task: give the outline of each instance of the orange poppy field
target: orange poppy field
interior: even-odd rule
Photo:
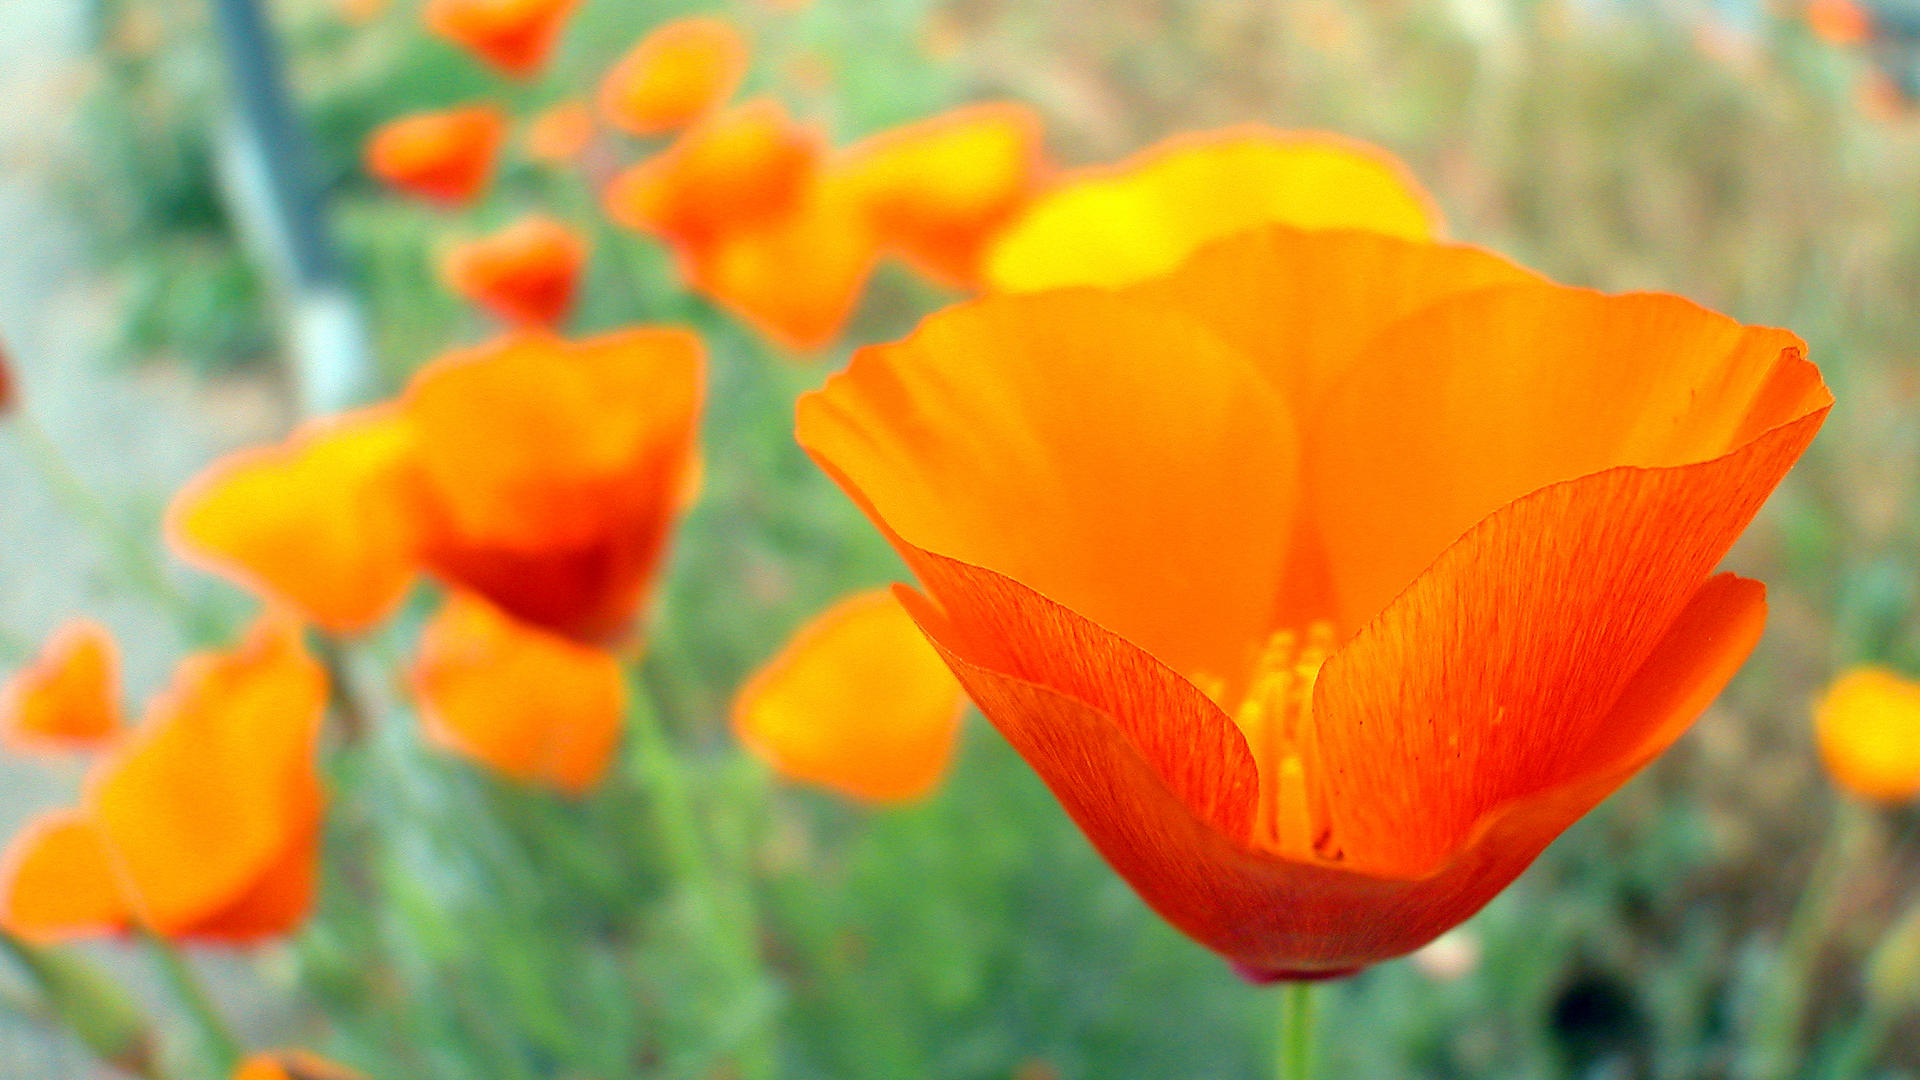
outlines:
[[[1920,1073],[1920,13],[1897,0],[217,0],[10,0],[0,41],[0,989],[0,1078],[26,1080],[1914,1080]]]

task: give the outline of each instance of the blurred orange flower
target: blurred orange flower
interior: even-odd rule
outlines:
[[[187,560],[298,611],[305,618],[334,634],[362,633],[390,615],[404,597],[419,568],[419,523],[409,503],[412,435],[399,411],[389,406],[366,409],[307,425],[280,445],[242,450],[214,464],[178,494],[169,509],[166,529],[172,547]]]
[[[423,12],[426,23],[434,33],[465,48],[509,76],[526,77],[537,73],[545,64],[578,0],[429,0]]]
[[[595,133],[595,124],[591,110],[583,101],[569,100],[552,106],[539,113],[529,125],[526,137],[526,151],[532,159],[551,166],[563,165],[579,158],[591,144]]]
[[[456,592],[426,626],[410,676],[427,733],[434,742],[520,782],[546,784],[571,795],[583,794],[601,781],[617,747],[627,697],[623,674],[614,655],[515,621],[481,599]]]
[[[1842,788],[1863,799],[1886,804],[1905,804],[1920,795],[1920,684],[1875,665],[1850,668],[1835,680],[1815,709],[1816,733],[1821,756],[1832,779]]]
[[[901,598],[977,704],[1039,773],[1105,858],[1169,921],[1255,978],[1331,977],[1413,950],[1478,910],[1564,829],[1678,737],[1744,660],[1765,620],[1762,586],[1711,570],[1813,436],[1832,400],[1793,334],[1743,326],[1669,295],[1609,295],[1552,285],[1482,252],[1367,233],[1265,227],[1208,246],[1164,278],[1113,291],[1077,289],[991,298],[937,313],[902,343],[868,349],[798,407],[798,439],[909,561],[924,590]]]
[[[457,205],[472,201],[487,187],[506,122],[499,108],[484,104],[410,114],[389,122],[373,133],[366,146],[366,164],[370,174],[402,191],[444,204]]]
[[[18,406],[18,390],[12,367],[11,358],[4,346],[0,344],[0,418]]]
[[[847,150],[844,166],[858,187],[883,248],[902,256],[914,267],[940,283],[957,288],[977,286],[984,249],[1036,192],[1043,170],[1042,122],[1026,105],[992,103],[967,107],[870,137]]]
[[[1116,166],[1091,170],[1061,183],[1035,201],[1002,233],[987,256],[985,274],[993,290],[1015,292],[1078,285],[1122,286],[1170,271],[1204,243],[1268,222],[1306,228],[1361,228],[1412,239],[1432,237],[1440,224],[1430,200],[1399,163],[1379,149],[1333,135],[1283,132],[1252,126],[1179,136],[1157,145]]]
[[[609,217],[625,227],[654,234],[682,248],[708,246],[724,234],[784,217],[798,204],[818,170],[825,140],[816,130],[795,124],[777,101],[758,99],[724,110],[691,129],[666,150],[618,175],[604,194]]]
[[[11,748],[27,751],[95,749],[116,736],[122,724],[118,693],[118,653],[113,640],[104,627],[86,618],[67,621],[50,637],[38,659],[15,674],[0,691],[0,731]]]
[[[564,320],[573,305],[577,284],[589,250],[588,243],[576,230],[552,218],[535,213],[492,235],[460,245],[449,252],[442,264],[442,277],[453,291],[512,324],[552,326]]]
[[[448,583],[480,594],[517,619],[584,642],[605,643],[624,636],[644,599],[664,553],[669,531],[690,491],[703,377],[702,347],[693,333],[643,326],[573,342],[538,333],[520,333],[480,347],[450,352],[421,371],[404,395],[403,407],[415,438],[414,499],[423,527],[422,555],[427,568]]]
[[[0,868],[0,926],[32,941],[62,940],[144,927],[163,937],[244,943],[285,933],[303,921],[311,902],[323,798],[314,759],[327,697],[325,673],[303,648],[295,625],[264,619],[235,650],[194,656],[182,664],[170,689],[154,699],[140,728],[92,769],[80,807],[46,812],[14,839]]]
[[[742,690],[733,707],[733,727],[743,744],[780,773],[876,803],[916,799],[931,791],[948,769],[954,750],[963,702],[961,688],[889,591],[877,590],[844,598],[805,626]]]
[[[386,11],[389,0],[334,0],[334,7],[344,21],[356,25],[363,25],[376,19]]]
[[[300,1051],[281,1051],[250,1056],[234,1073],[232,1080],[364,1080],[362,1074]]]
[[[683,128],[728,101],[747,72],[748,48],[738,29],[724,19],[708,16],[692,16],[665,22],[649,33],[606,73],[599,92],[600,112],[611,125],[636,135],[655,135]]]
[[[1822,40],[1837,46],[1854,46],[1866,43],[1873,38],[1875,27],[1872,15],[1855,0],[1809,0],[1802,13],[1810,29]]]

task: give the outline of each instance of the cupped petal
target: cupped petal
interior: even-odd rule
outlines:
[[[636,135],[656,135],[684,127],[728,101],[744,78],[748,62],[748,46],[742,34],[729,20],[710,16],[690,16],[664,22],[650,32],[610,69],[602,80],[599,96],[600,111],[611,125]]]
[[[854,191],[833,175],[815,178],[785,212],[773,218],[737,223],[712,239],[680,245],[681,263],[689,285],[782,347],[802,353],[819,351],[835,341],[856,309],[879,254],[878,241]]]
[[[1043,129],[1039,116],[1023,104],[998,102],[968,106],[871,136],[846,150],[839,167],[856,187],[882,245],[936,281],[956,289],[979,284],[981,258],[987,246],[1037,191],[1044,168]]]
[[[734,231],[786,218],[814,183],[821,166],[825,141],[820,131],[795,123],[777,101],[761,98],[720,111],[687,131],[666,150],[620,173],[609,186],[604,197],[609,216],[620,225],[659,236],[678,245],[704,245]]]
[[[1182,762],[1203,777],[1195,761],[1220,753],[1219,748],[1182,753],[1181,740],[1193,731],[1238,738],[1232,724],[1204,698],[1137,650],[1034,597],[1023,614],[1011,606],[985,634],[956,625],[929,601],[903,589],[901,597],[975,701],[1035,769],[1102,855],[1163,918],[1244,970],[1282,979],[1336,976],[1412,951],[1469,917],[1516,877],[1554,837],[1663,747],[1721,688],[1753,645],[1764,610],[1756,585],[1723,576],[1702,589],[1610,711],[1643,737],[1616,741],[1604,768],[1498,808],[1453,856],[1424,876],[1405,878],[1366,873],[1339,862],[1290,860],[1253,849],[1242,841],[1253,822],[1253,764],[1243,750],[1216,758],[1241,778],[1207,816],[1175,786],[1168,764]],[[1095,649],[1063,662],[1059,643],[1041,651],[1007,633],[1012,628],[1070,627]],[[1013,598],[1020,587],[950,562],[945,568]],[[1035,679],[1058,679],[1061,664],[1070,665],[1080,686],[1061,689]]]
[[[505,74],[518,77],[531,76],[544,67],[578,0],[428,0],[423,13],[427,27],[438,35],[466,49]]]
[[[226,907],[196,924],[184,935],[196,941],[232,945],[249,945],[286,935],[298,929],[311,914],[317,891],[321,832],[318,805],[316,801],[312,820],[303,827],[296,827],[284,851],[247,890]]]
[[[1180,314],[1089,289],[975,302],[933,316],[902,343],[861,350],[847,370],[799,402],[799,442],[914,562],[922,550],[993,570],[1106,627],[1185,674],[1229,675],[1242,669],[1267,629],[1297,500],[1296,443],[1291,417],[1250,361]]]
[[[1823,411],[1832,401],[1798,338],[1785,331],[1742,325],[1677,297],[1645,293],[1619,296],[1534,282],[1445,297],[1380,332],[1312,411],[1305,466],[1311,514],[1330,568],[1338,624],[1349,632],[1380,611],[1449,545],[1494,511],[1536,490],[1619,466],[1663,467],[1708,461],[1750,443],[1770,429]]]
[[[1820,755],[1830,776],[1839,787],[1869,801],[1894,805],[1906,804],[1920,795],[1920,684],[1879,666],[1861,666],[1843,673],[1824,694],[1815,710],[1815,728]]]
[[[1128,287],[1127,296],[1176,308],[1207,325],[1225,342],[1243,351],[1281,391],[1298,417],[1314,416],[1329,389],[1351,368],[1376,336],[1402,319],[1442,299],[1499,285],[1544,281],[1538,275],[1488,251],[1463,245],[1426,242],[1360,229],[1307,229],[1272,223],[1209,242],[1167,274]]]
[[[165,528],[172,548],[190,561],[288,607],[330,632],[348,634],[365,631],[389,616],[403,598],[419,569],[421,528],[407,482],[413,445],[412,432],[396,409],[378,406],[308,425],[280,445],[241,451],[214,464],[178,494],[169,509]]]
[[[595,787],[604,776],[619,739],[626,702],[626,684],[617,658],[603,650],[584,646],[512,619],[482,599],[455,593],[426,626],[409,676],[426,732],[433,742],[517,781],[546,785],[576,797]]]
[[[17,833],[0,862],[0,929],[34,942],[51,942],[116,933],[127,929],[132,915],[96,825],[78,809],[63,809],[42,814]]]
[[[1162,143],[1117,166],[1067,180],[1036,200],[997,240],[987,255],[986,278],[994,291],[1025,292],[1076,285],[1123,286],[1169,272],[1205,243],[1265,224],[1280,223],[1305,228],[1359,228],[1412,239],[1427,239],[1439,228],[1431,202],[1398,162],[1377,148],[1324,133],[1286,133],[1256,126],[1185,135]]]
[[[1324,664],[1313,695],[1310,777],[1327,812],[1334,845],[1353,866],[1399,877],[1426,874],[1451,859],[1492,810],[1556,785],[1572,784],[1605,769],[1610,748],[1639,739],[1655,715],[1625,719],[1613,709],[1719,561],[1808,443],[1826,414],[1823,406],[1784,423],[1723,456],[1695,464],[1658,468],[1624,466],[1541,489],[1501,508],[1471,529]]]
[[[322,798],[314,760],[327,697],[325,673],[300,643],[297,627],[263,621],[236,650],[188,658],[169,689],[154,700],[141,729],[90,777],[85,801],[140,922],[165,936],[186,935],[248,896],[284,858],[292,839],[313,826]]]
[[[503,113],[495,106],[482,104],[409,114],[385,124],[372,135],[366,146],[366,166],[372,175],[398,189],[442,204],[459,205],[474,201],[487,186],[507,123]]]
[[[734,730],[744,745],[780,773],[875,803],[914,800],[931,792],[945,774],[954,752],[963,705],[960,687],[888,590],[878,590],[847,597],[808,623],[741,691],[731,711]]]
[[[452,291],[514,325],[554,326],[564,319],[572,307],[579,278],[588,256],[588,243],[578,231],[550,217],[536,214],[527,217],[500,231],[451,249],[442,263],[442,277]]]
[[[9,747],[29,751],[90,749],[102,746],[119,732],[122,723],[118,681],[118,651],[110,634],[99,624],[87,619],[73,619],[63,624],[48,640],[40,656],[13,676],[0,691],[0,728]]]

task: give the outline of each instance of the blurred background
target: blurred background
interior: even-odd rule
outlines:
[[[1676,291],[1748,322],[1787,326],[1807,338],[1840,403],[1824,432],[1735,552],[1731,566],[1772,586],[1767,637],[1731,689],[1676,749],[1578,825],[1485,912],[1417,956],[1330,986],[1321,998],[1322,1075],[1385,1078],[1920,1076],[1920,971],[1880,945],[1920,898],[1920,810],[1867,811],[1831,791],[1812,748],[1809,702],[1840,665],[1866,659],[1920,671],[1920,518],[1920,3],[1801,4],[1786,0],[818,0],[793,13],[752,1],[587,0],[541,79],[509,86],[421,27],[415,1],[279,0],[267,6],[314,184],[327,262],[276,234],[211,0],[0,0],[0,329],[25,405],[95,498],[53,486],[28,439],[0,440],[0,661],[15,666],[69,613],[99,617],[124,645],[131,698],[158,687],[195,633],[114,570],[106,534],[149,538],[175,488],[221,452],[279,436],[330,393],[388,393],[441,348],[486,337],[486,324],[439,285],[433,267],[445,245],[539,207],[596,232],[582,331],[640,319],[694,324],[713,352],[703,497],[680,532],[654,625],[668,714],[700,756],[699,795],[724,825],[725,855],[755,875],[770,974],[761,994],[721,995],[685,967],[654,841],[618,783],[578,804],[509,787],[389,729],[333,778],[356,793],[333,826],[319,916],[292,942],[251,953],[204,951],[222,1005],[261,1043],[310,1045],[383,1080],[608,1080],[628,1076],[707,1076],[698,1042],[734,1025],[773,1025],[786,1077],[946,1080],[1265,1076],[1277,1006],[1157,919],[1100,862],[1028,768],[974,715],[954,775],[925,803],[881,812],[773,781],[727,746],[726,707],[738,684],[806,618],[845,591],[903,576],[885,545],[792,444],[791,404],[859,344],[896,337],[945,297],[907,274],[884,271],[834,352],[788,358],[680,289],[657,245],[606,230],[587,191],[512,159],[484,203],[456,214],[427,209],[379,189],[359,164],[367,133],[401,112],[491,97],[523,116],[580,93],[640,34],[669,16],[711,10],[738,18],[755,42],[750,83],[846,140],[975,99],[1018,99],[1042,112],[1053,156],[1067,164],[1112,160],[1173,132],[1245,122],[1338,130],[1392,149],[1438,197],[1451,231],[1577,285]],[[10,998],[21,982],[0,959],[0,1077],[67,1080],[112,1075]],[[72,793],[78,767],[0,759],[0,832]],[[167,577],[213,628],[238,627],[250,606],[241,594],[170,562]],[[350,346],[363,326],[371,368],[302,380],[301,353]],[[1788,1072],[1755,1057],[1778,1037],[1807,1049]],[[143,969],[104,945],[93,950],[148,996]],[[1801,1006],[1780,1019],[1782,980]]]

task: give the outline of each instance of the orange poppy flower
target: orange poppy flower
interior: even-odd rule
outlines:
[[[365,1080],[361,1074],[300,1051],[281,1051],[250,1056],[234,1073],[232,1080]]]
[[[1563,830],[1675,739],[1743,662],[1765,620],[1762,586],[1711,570],[1813,436],[1832,400],[1793,334],[1743,326],[1669,295],[1612,296],[1552,285],[1482,252],[1358,232],[1264,228],[1210,245],[1169,275],[1131,288],[994,297],[937,313],[902,343],[868,349],[799,406],[798,439],[905,556],[925,590],[898,593],[976,703],[1033,766],[1106,859],[1171,923],[1257,978],[1339,975],[1415,949],[1479,909]]]
[[[539,113],[529,125],[526,137],[526,152],[534,160],[552,166],[558,166],[577,160],[591,144],[595,133],[595,124],[591,111],[583,101],[570,100],[552,106]]]
[[[604,643],[624,635],[657,572],[671,525],[683,507],[694,465],[703,362],[701,344],[689,331],[665,328],[633,328],[572,343],[542,334],[518,334],[481,347],[450,352],[421,371],[404,395],[403,406],[415,437],[414,502],[423,524],[423,562],[449,585],[472,590],[521,621],[585,642]]]
[[[1899,805],[1920,797],[1920,684],[1881,667],[1861,666],[1843,673],[1826,692],[1815,710],[1816,735],[1821,756],[1835,784],[1868,801]]]
[[[1399,163],[1379,149],[1331,135],[1288,133],[1254,126],[1180,136],[1157,145],[1116,166],[1092,170],[1057,186],[1036,200],[1002,232],[987,255],[984,274],[994,291],[1018,292],[1077,285],[1121,286],[1166,273],[1207,242],[1270,222],[1305,228],[1361,228],[1412,239],[1431,238],[1440,223],[1430,200]]]
[[[1809,0],[1803,11],[1805,21],[1818,38],[1835,46],[1854,46],[1866,43],[1872,39],[1875,29],[1873,17],[1867,10],[1853,0]]]
[[[303,617],[335,634],[362,633],[387,617],[404,597],[418,570],[419,526],[407,499],[413,436],[396,409],[378,406],[311,424],[278,446],[244,450],[220,460],[184,489],[169,508],[166,528],[172,547],[188,560],[298,611]]]
[[[16,674],[0,692],[0,728],[8,745],[20,750],[63,750],[96,748],[117,734],[122,723],[118,697],[118,654],[113,640],[104,627],[90,620],[74,618],[61,626],[49,640],[39,658]]]
[[[726,102],[740,85],[748,64],[748,46],[737,29],[725,19],[708,16],[692,16],[664,22],[648,34],[608,71],[601,84],[599,99],[601,113],[611,125],[636,135],[655,135],[683,128]]]
[[[370,174],[400,190],[444,204],[457,205],[473,201],[487,186],[506,122],[500,110],[490,105],[474,105],[450,109],[415,113],[391,121],[375,132],[366,146],[366,164]]]
[[[744,687],[733,706],[733,726],[742,743],[780,773],[875,802],[896,802],[919,798],[932,790],[947,770],[953,754],[963,703],[961,688],[889,591],[880,590],[848,596],[812,621]]]
[[[1039,118],[1027,107],[1007,102],[966,107],[871,137],[848,150],[844,166],[859,187],[882,245],[939,283],[958,288],[977,285],[983,250],[1034,194],[1042,171],[1042,128]]]
[[[303,920],[311,902],[323,798],[314,760],[327,697],[325,674],[301,645],[297,627],[268,620],[233,651],[195,656],[182,664],[170,689],[153,700],[142,726],[91,771],[80,807],[46,812],[15,838],[0,869],[0,927],[33,941],[61,940],[144,927],[164,937],[243,943],[288,932]]]
[[[454,594],[425,628],[410,676],[429,738],[455,753],[481,763],[514,780],[548,785],[571,795],[581,795],[601,782],[618,744],[626,702],[625,681],[618,661],[606,650],[585,646],[511,619],[487,602],[467,594]]]
[[[429,0],[423,13],[427,25],[434,33],[465,48],[504,73],[518,78],[536,74],[545,64],[565,24],[577,4],[577,0]]]
[[[879,247],[858,190],[841,175],[829,173],[813,177],[796,204],[779,216],[729,229],[713,240],[680,246],[681,266],[690,286],[785,348],[801,352],[816,351],[834,342],[855,310],[878,258]]]
[[[818,172],[824,139],[817,131],[795,124],[776,100],[760,99],[720,112],[687,132],[668,149],[618,175],[604,194],[609,216],[623,226],[657,235],[679,246],[706,246],[724,234],[786,217],[799,202]]]
[[[453,291],[510,323],[551,326],[563,321],[573,305],[577,284],[590,247],[576,230],[552,218],[535,214],[489,236],[458,246],[448,253],[442,264],[442,277]]]

